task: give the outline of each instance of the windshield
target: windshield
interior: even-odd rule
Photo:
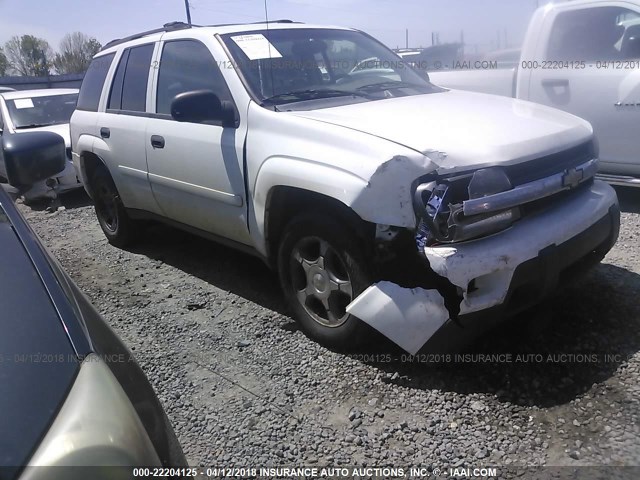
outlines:
[[[431,93],[439,90],[385,46],[361,32],[335,29],[302,29],[289,29],[260,30],[241,34],[226,34],[223,39],[231,53],[235,67],[240,69],[252,92],[263,105],[273,105],[325,98],[345,97],[346,101],[366,101],[393,97]]]
[[[41,96],[6,100],[8,111],[15,128],[19,129],[34,128],[38,127],[69,123],[72,114],[76,105],[78,94],[65,94],[61,95]]]

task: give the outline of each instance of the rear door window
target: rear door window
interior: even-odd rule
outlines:
[[[117,68],[108,102],[108,109],[135,112],[145,112],[146,108],[146,100],[148,79],[154,47],[153,43],[131,48],[124,51]]]
[[[126,49],[123,53],[115,73],[107,105],[107,110],[120,110],[122,107],[122,91],[123,81],[130,49]]]

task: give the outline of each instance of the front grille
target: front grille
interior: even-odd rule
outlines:
[[[481,236],[476,232],[481,229],[484,235],[492,229],[503,229],[517,221],[550,208],[591,187],[597,165],[595,149],[592,140],[557,153],[518,164],[504,167],[488,167],[502,170],[510,178],[508,183],[500,172],[484,172],[480,176],[473,172],[455,174],[442,178],[436,186],[425,184],[416,203],[422,203],[423,218],[430,233],[418,232],[417,241],[451,243],[471,238],[472,233],[466,234],[476,228],[475,237]],[[533,182],[533,185],[510,192],[509,182],[514,188]],[[439,205],[437,209],[427,207],[434,198]],[[564,172],[573,170],[568,182]],[[572,181],[581,183],[571,189]],[[578,177],[576,167],[583,173]],[[428,193],[432,199],[424,197]]]
[[[573,148],[540,158],[507,167],[505,169],[513,186],[517,186],[547,177],[561,172],[584,163],[589,160],[595,158],[595,154],[593,142],[589,141]]]
[[[524,217],[543,211],[552,206],[578,194],[578,193],[588,189],[593,185],[593,178],[592,178],[582,183],[577,187],[572,189],[563,191],[547,197],[520,206],[522,215]]]

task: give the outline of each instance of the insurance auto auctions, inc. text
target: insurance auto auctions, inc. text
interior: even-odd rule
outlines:
[[[257,476],[261,478],[328,478],[332,479],[353,478],[424,478],[428,477],[439,478],[497,478],[497,468],[458,468],[440,469],[436,467],[412,467],[408,468],[394,467],[298,467],[272,467],[250,468],[223,468],[206,468],[206,476],[217,478],[229,476]]]

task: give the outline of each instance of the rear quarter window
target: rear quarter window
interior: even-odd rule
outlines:
[[[106,77],[112,62],[114,58],[115,54],[109,54],[95,58],[90,65],[85,75],[80,89],[77,106],[76,108],[80,110],[93,111],[97,111],[101,94],[103,89]]]

